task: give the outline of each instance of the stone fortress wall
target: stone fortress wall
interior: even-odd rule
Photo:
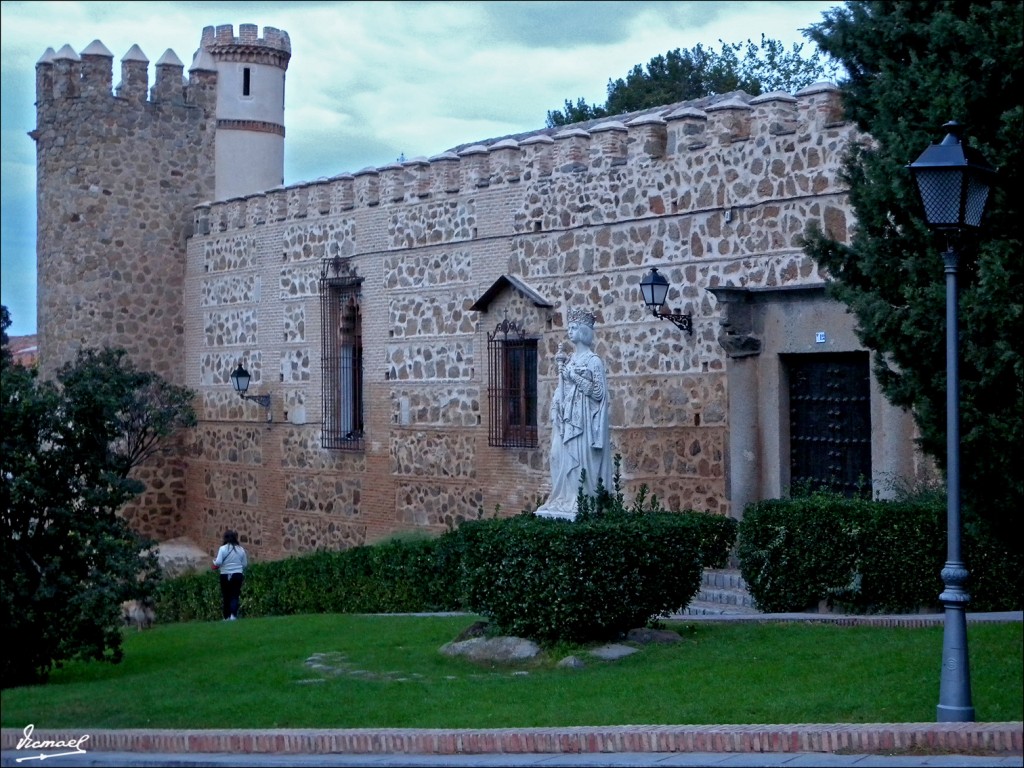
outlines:
[[[548,410],[554,383],[552,359],[565,334],[565,311],[579,302],[598,312],[594,349],[606,361],[612,396],[611,426],[628,498],[643,483],[667,506],[736,514],[729,499],[729,388],[715,287],[782,288],[823,284],[825,278],[800,249],[800,236],[811,221],[845,241],[854,222],[838,173],[844,148],[858,136],[842,119],[835,86],[820,84],[793,94],[773,93],[754,98],[738,93],[555,130],[505,137],[439,154],[196,206],[184,285],[185,383],[200,392],[200,424],[188,449],[186,528],[197,541],[215,541],[226,526],[237,528],[258,557],[275,558],[309,550],[351,546],[412,529],[435,531],[483,513],[515,514],[542,501],[548,490]],[[325,450],[320,444],[322,402],[319,279],[325,258],[361,277],[366,441],[363,451]],[[487,335],[507,316],[539,339],[540,441],[534,450],[488,446]],[[672,311],[693,312],[693,337],[650,315],[640,296],[639,281],[653,265],[672,282]],[[228,376],[241,360],[254,376],[250,393],[271,394],[273,422],[267,425],[260,407],[235,395]],[[848,329],[835,337],[858,349]]]

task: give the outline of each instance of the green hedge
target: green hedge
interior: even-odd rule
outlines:
[[[713,513],[690,510],[682,513],[696,529],[701,545],[701,560],[703,568],[722,568],[726,566],[729,557],[737,541],[738,529],[738,523],[736,519]]]
[[[309,613],[368,613],[472,610],[490,618],[500,629],[543,641],[605,638],[646,622],[664,612],[683,609],[699,588],[700,568],[723,566],[736,538],[737,521],[710,513],[649,511],[639,514],[620,512],[571,523],[538,518],[529,513],[513,518],[470,521],[437,537],[395,540],[333,552],[321,551],[278,561],[252,564],[247,571],[242,596],[242,613],[249,617]],[[157,593],[157,612],[160,622],[220,619],[220,594],[216,572],[193,573],[162,583]]]
[[[246,572],[242,596],[242,612],[249,617],[313,613],[376,613],[455,610],[461,608],[456,587],[456,569],[450,562],[450,546],[443,546],[439,538],[391,541],[333,552],[321,551],[271,562],[253,563]],[[161,621],[211,620],[220,618],[220,593],[218,575],[213,571],[191,574],[164,582],[158,590],[158,616]]]
[[[664,613],[682,610],[699,590],[702,566],[702,526],[707,522],[685,513],[615,515],[573,522],[540,518],[528,514],[512,518],[464,523],[459,530],[466,543],[463,561],[469,609],[488,618],[500,632],[534,639],[542,643],[595,641],[614,638],[631,628],[643,626]]]
[[[946,558],[946,504],[940,495],[900,501],[874,501],[850,499],[826,492],[788,499],[765,500],[748,506],[739,527],[738,554],[741,572],[759,609],[766,612],[796,612],[816,609],[822,600],[839,610],[858,613],[905,612],[939,608],[938,597],[943,588],[940,572]],[[994,540],[980,524],[972,522],[964,526],[963,555],[972,578],[967,587],[972,596],[971,611],[1020,609],[1020,556],[1007,545]]]

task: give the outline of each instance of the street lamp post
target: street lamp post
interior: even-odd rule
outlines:
[[[980,154],[961,142],[961,125],[952,121],[942,126],[948,133],[940,144],[929,146],[909,168],[917,185],[929,229],[947,234],[947,246],[943,255],[946,283],[947,435],[947,560],[941,572],[944,588],[939,598],[944,607],[943,651],[937,721],[942,722],[969,722],[975,720],[971,697],[966,612],[971,597],[966,589],[969,573],[961,554],[959,381],[958,366],[958,339],[957,240],[963,231],[979,228],[995,171]]]

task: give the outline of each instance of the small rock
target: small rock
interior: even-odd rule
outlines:
[[[580,669],[585,668],[585,663],[578,657],[574,655],[570,655],[560,660],[555,666],[559,668]]]
[[[487,636],[486,635],[489,624],[487,621],[476,621],[457,635],[453,642],[459,642],[475,638]]]
[[[620,644],[613,643],[591,650],[590,654],[605,660],[616,660],[630,655],[637,652],[638,649]]]
[[[670,630],[662,630],[647,628],[638,628],[629,630],[626,637],[627,641],[634,642],[641,644],[669,644],[681,642],[681,638],[678,633]]]

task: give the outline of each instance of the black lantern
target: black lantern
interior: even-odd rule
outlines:
[[[929,146],[909,168],[917,185],[929,229],[950,235],[943,257],[946,281],[947,441],[947,558],[941,573],[944,588],[939,598],[944,607],[943,650],[937,718],[938,722],[971,722],[975,717],[971,694],[966,618],[970,596],[966,588],[969,572],[961,556],[960,422],[959,416],[957,246],[960,233],[980,227],[996,170],[977,152],[961,142],[961,126],[952,120],[943,126],[948,133],[940,144]]]
[[[259,405],[266,409],[268,423],[272,421],[271,400],[270,394],[250,396],[246,394],[251,380],[250,373],[239,363],[236,369],[231,373],[230,377],[233,387],[242,399],[256,402]]]
[[[230,376],[235,391],[244,396],[247,391],[251,378],[249,373],[240,363]]]
[[[995,170],[976,149],[965,146],[961,140],[962,126],[954,120],[942,126],[948,133],[941,143],[927,148],[916,161],[908,166],[916,182],[928,226],[936,230],[960,230],[980,227]]]
[[[656,317],[669,320],[692,336],[693,331],[692,324],[692,314],[661,313],[661,309],[665,302],[670,285],[667,279],[659,273],[657,268],[652,267],[650,272],[642,279],[640,285],[644,301]]]

